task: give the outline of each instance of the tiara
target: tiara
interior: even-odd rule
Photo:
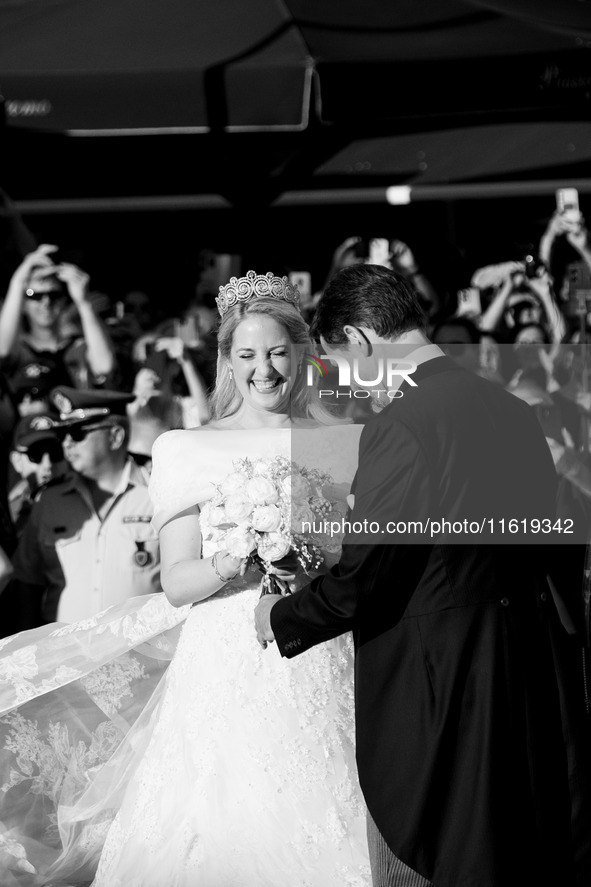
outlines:
[[[254,298],[269,298],[286,301],[297,309],[299,308],[300,295],[297,287],[291,284],[286,276],[282,277],[274,276],[271,271],[264,275],[258,275],[250,269],[244,277],[238,278],[232,277],[227,285],[219,287],[219,294],[216,298],[219,313],[222,318],[229,309],[239,302],[247,302]]]

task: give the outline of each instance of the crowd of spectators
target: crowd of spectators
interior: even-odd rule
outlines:
[[[88,274],[72,262],[62,261],[57,245],[43,244],[24,256],[14,271],[0,307],[0,468],[5,495],[0,499],[0,637],[57,618],[59,594],[55,571],[62,568],[62,586],[72,593],[68,562],[79,545],[81,561],[72,574],[81,587],[74,592],[91,603],[70,608],[77,618],[107,600],[101,593],[92,604],[90,583],[84,588],[84,563],[92,556],[86,531],[63,518],[54,526],[40,530],[44,501],[64,502],[79,494],[86,510],[80,521],[91,526],[97,545],[119,507],[123,516],[119,531],[130,538],[131,554],[121,554],[120,577],[128,576],[124,564],[150,575],[144,590],[152,590],[157,555],[147,529],[150,517],[147,495],[136,490],[148,481],[153,440],[168,429],[196,427],[209,421],[208,394],[215,376],[217,354],[215,297],[223,263],[210,262],[196,284],[195,295],[185,310],[171,317],[144,292],[131,291],[113,305],[108,295],[93,292]],[[568,218],[557,211],[550,219],[537,248],[521,258],[474,268],[469,286],[451,295],[438,292],[417,262],[413,248],[399,239],[350,237],[336,247],[318,289],[303,293],[302,311],[309,322],[327,281],[340,269],[358,261],[389,266],[413,283],[425,311],[430,338],[459,363],[528,401],[542,425],[561,480],[561,513],[588,513],[591,506],[591,471],[588,457],[591,402],[586,346],[591,336],[591,242],[582,216]],[[368,401],[351,399],[348,414],[358,422],[368,420]],[[69,432],[52,425],[65,415],[56,392],[64,393],[73,417]],[[102,401],[105,420],[92,425],[93,410]],[[125,409],[112,407],[112,391],[125,396]],[[99,447],[88,430],[109,432]],[[136,574],[126,581],[129,589],[138,587]],[[46,605],[51,585],[55,607]],[[120,504],[134,487],[129,505]]]

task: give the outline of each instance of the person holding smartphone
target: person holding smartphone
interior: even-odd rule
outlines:
[[[97,314],[89,297],[89,275],[74,264],[54,261],[58,246],[43,244],[27,255],[12,275],[0,315],[0,367],[11,380],[25,365],[30,373],[35,369],[47,388],[63,384],[79,387],[99,387],[105,385],[115,370],[114,349],[106,328]],[[73,338],[62,335],[61,323],[70,299],[74,303],[80,318],[83,337],[83,347]]]
[[[356,236],[348,238],[339,245],[333,255],[328,275],[323,288],[312,297],[313,307],[317,305],[324,290],[332,278],[338,271],[355,264],[366,264],[379,265],[394,270],[410,281],[418,294],[424,309],[430,318],[434,317],[440,309],[440,299],[434,287],[419,266],[411,248],[403,240],[378,237],[368,239]]]

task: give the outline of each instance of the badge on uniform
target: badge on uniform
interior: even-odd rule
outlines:
[[[145,550],[145,541],[135,541],[136,549],[134,556],[134,560],[137,565],[142,568],[151,564],[153,559],[151,553]]]

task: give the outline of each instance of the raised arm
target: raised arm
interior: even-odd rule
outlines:
[[[429,316],[436,314],[440,307],[439,297],[434,287],[418,266],[414,255],[409,246],[401,240],[393,240],[390,244],[390,260],[393,270],[397,271],[410,280],[426,304]]]
[[[104,377],[109,375],[113,370],[115,366],[114,348],[106,327],[95,311],[91,301],[88,297],[89,277],[86,273],[76,266],[69,263],[63,263],[57,266],[57,276],[67,287],[70,296],[75,305],[80,317],[84,339],[86,344],[86,357],[92,374],[97,377]]]
[[[497,330],[506,308],[508,299],[513,291],[513,281],[511,275],[508,275],[502,282],[488,307],[481,317],[478,325],[482,332],[493,332]]]
[[[544,271],[539,277],[529,278],[525,278],[526,283],[529,288],[539,299],[544,309],[548,322],[551,339],[553,344],[557,344],[561,342],[566,330],[566,323],[562,312],[556,301],[553,290],[551,278],[548,272]]]
[[[209,406],[206,387],[202,377],[188,354],[181,337],[162,337],[156,340],[155,347],[157,351],[166,351],[170,358],[178,363],[182,371],[191,398],[200,418],[201,424],[205,424],[210,416]]]
[[[551,260],[553,247],[557,237],[563,235],[570,229],[569,224],[557,210],[551,217],[545,230],[540,240],[538,252],[539,258],[549,269]]]
[[[579,254],[588,267],[591,269],[591,246],[589,242],[588,230],[582,222],[577,228],[566,231],[566,239]]]
[[[23,303],[30,276],[33,269],[54,268],[51,255],[59,247],[55,245],[43,244],[34,251],[26,255],[11,277],[5,299],[0,312],[0,358],[8,357],[13,351],[17,342],[21,326],[21,321],[23,310]]]

